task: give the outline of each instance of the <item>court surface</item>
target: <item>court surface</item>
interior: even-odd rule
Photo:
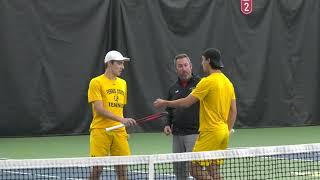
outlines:
[[[40,137],[3,138],[0,138],[0,155],[1,159],[32,159],[57,158],[80,157],[88,157],[88,135],[82,135],[80,136],[62,136]],[[241,149],[247,147],[302,144],[315,143],[320,143],[320,126],[310,126],[306,127],[271,128],[249,129],[237,129],[231,138],[230,149]],[[46,169],[44,174],[38,171],[33,171],[29,169],[25,170],[0,170],[0,175],[6,179],[67,179],[71,180],[80,179],[87,179],[90,172],[90,167],[82,167],[78,169],[67,168]],[[162,133],[131,133],[129,139],[133,155],[160,154],[171,153],[171,136],[166,136]],[[297,165],[301,166],[305,163],[313,163],[313,159],[320,159],[320,155],[318,152],[301,157],[294,157],[286,155],[276,156],[271,156],[267,159],[263,156],[265,162],[270,160],[271,164],[275,159],[282,159],[285,161],[291,161],[296,158],[300,161]],[[303,179],[307,177],[320,179],[320,171],[306,171],[302,172],[294,170],[299,167],[289,167],[292,168],[288,175],[298,177],[295,179]],[[129,167],[129,179],[148,179],[148,173],[147,171]],[[155,179],[175,179],[172,170],[164,172],[155,173]],[[116,179],[116,175],[114,169],[109,167],[105,167],[102,176],[107,176],[107,179]],[[238,169],[243,168],[240,162]],[[317,160],[314,164],[320,164]],[[248,172],[245,168],[243,172]],[[255,168],[251,171],[257,171]],[[246,173],[244,176],[248,176]]]
[[[88,135],[80,135],[78,136],[62,136],[40,137],[3,138],[0,138],[0,158],[15,159],[53,158],[84,157],[88,156],[89,152],[89,139]],[[277,145],[303,144],[312,143],[320,143],[320,126],[308,126],[304,127],[269,128],[245,129],[236,129],[235,133],[232,136],[230,142],[230,148],[266,146]],[[137,155],[156,154],[171,153],[171,136],[167,136],[161,133],[130,133],[129,143],[130,143],[132,154]],[[131,132],[135,129],[130,129]]]

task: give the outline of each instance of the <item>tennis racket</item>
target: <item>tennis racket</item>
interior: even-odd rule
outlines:
[[[167,112],[157,112],[157,113],[141,118],[136,120],[136,124],[138,125],[146,122],[156,120],[167,115],[169,113]],[[118,125],[106,128],[106,131],[109,131],[121,128],[126,126],[125,124],[122,124]]]

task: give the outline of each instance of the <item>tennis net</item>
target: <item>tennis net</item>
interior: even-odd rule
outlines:
[[[139,179],[147,179],[151,180],[156,179],[196,179],[191,175],[199,174],[204,176],[197,179],[206,179],[204,170],[209,170],[214,165],[219,164],[219,171],[211,171],[211,174],[226,180],[255,180],[259,179],[263,180],[268,179],[320,179],[320,144],[304,144],[299,145],[274,146],[243,148],[218,151],[169,154],[143,155],[135,155],[128,157],[108,157],[86,158],[36,159],[14,160],[0,160],[0,179],[10,180],[39,179],[65,179],[72,180],[89,179],[94,167],[101,169],[100,179],[106,179],[110,180],[117,179],[117,175],[124,174],[123,177],[134,180]],[[202,163],[210,166],[204,166],[197,170],[193,164]]]

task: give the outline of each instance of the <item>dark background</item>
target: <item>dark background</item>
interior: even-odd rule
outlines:
[[[187,53],[192,59],[194,72],[201,75],[200,56],[202,51],[210,46],[221,50],[225,67],[224,72],[234,84],[237,94],[238,116],[236,125],[238,128],[319,125],[319,99],[320,89],[318,77],[320,76],[319,52],[320,40],[320,0],[254,0],[252,15],[243,15],[240,10],[240,0],[96,0],[0,0],[0,136],[27,136],[63,134],[67,135],[87,133],[91,120],[91,110],[87,102],[87,94],[88,84],[91,78],[103,73],[103,60],[106,52],[115,49],[133,60],[127,64],[123,77],[128,82],[128,105],[126,109],[127,116],[138,118],[156,112],[151,103],[158,97],[165,97],[169,86],[176,78],[172,62],[176,53]],[[162,130],[163,121],[155,121],[130,130],[137,132],[157,132]]]

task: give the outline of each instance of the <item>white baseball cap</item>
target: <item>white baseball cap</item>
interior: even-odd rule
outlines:
[[[104,61],[106,63],[112,60],[117,61],[129,61],[130,59],[131,58],[123,57],[123,56],[120,52],[113,50],[111,51],[109,51],[106,55]]]

